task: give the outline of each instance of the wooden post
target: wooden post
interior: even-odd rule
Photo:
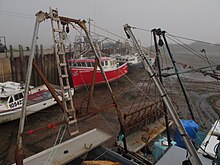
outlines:
[[[51,68],[50,70],[50,54],[47,54],[45,57],[46,61],[46,65],[45,65],[47,72],[47,78],[50,83],[51,81],[50,76],[51,78],[50,72]]]
[[[43,46],[41,43],[40,48],[39,61],[38,60],[39,64],[37,65],[39,65],[43,73],[45,73],[44,68],[43,54]],[[43,82],[41,78],[39,82],[41,85]]]
[[[5,82],[4,76],[5,78],[4,69],[4,63],[3,65],[4,58],[1,58],[0,61],[0,82]]]
[[[37,44],[35,47],[35,58],[34,59],[37,64],[39,63],[39,49]],[[35,86],[39,86],[39,77],[36,71],[34,73],[35,80],[34,84],[35,82]]]
[[[51,57],[51,65],[50,63],[51,67],[51,74],[52,72],[51,79],[52,81],[51,82],[55,84],[56,80],[55,76],[57,68],[55,67],[57,66],[56,63],[56,58],[52,58],[55,57],[53,54],[49,57]]]
[[[47,55],[45,54],[43,54],[43,70],[45,74],[45,75],[49,81],[48,77],[48,73],[47,62]]]
[[[20,69],[20,81],[23,81],[24,83],[25,79],[25,68],[23,67],[24,63],[24,54],[22,45],[19,45],[19,55],[20,65],[18,69],[19,71]]]
[[[10,50],[10,58],[12,73],[12,81],[17,82],[16,76],[17,78],[17,73],[15,69],[15,62],[13,53],[13,49],[12,45],[9,46]]]
[[[53,73],[52,70],[52,66],[54,63],[53,64],[53,59],[51,54],[49,54],[48,57],[48,69],[49,67],[48,74],[48,78],[51,83],[53,79],[52,76],[53,76],[52,73]]]
[[[68,59],[74,58],[72,56],[72,47],[70,43],[69,45],[69,49],[70,55],[69,53]]]
[[[94,90],[95,81],[97,68],[98,64],[98,61],[96,57],[93,70],[92,80],[90,88],[89,96],[88,97],[87,108],[86,112],[88,113],[89,112],[90,102],[93,96]]]
[[[58,74],[58,70],[56,66],[57,66],[56,61],[55,57],[54,59],[53,57],[54,61],[54,83],[57,85],[59,85],[59,79]],[[52,57],[54,56],[53,54]]]

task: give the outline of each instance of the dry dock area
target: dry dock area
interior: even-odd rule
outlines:
[[[25,127],[26,134],[24,136],[24,157],[28,157],[34,154],[53,146],[61,141],[65,141],[71,138],[68,134],[64,127],[60,127],[58,126],[47,129],[41,129],[34,134],[28,134],[28,131],[33,129],[40,128],[47,126],[51,123],[59,121],[62,119],[62,113],[59,107],[56,105],[40,112],[27,117]],[[91,113],[87,116],[82,117],[78,119],[78,125],[80,133],[81,134],[94,128],[97,128],[110,134],[112,138],[103,144],[110,148],[114,149],[114,143],[117,137],[119,130],[119,126],[117,114],[111,105],[112,101],[109,92],[105,85],[100,85],[95,87],[94,99],[91,105]],[[220,108],[220,98],[219,82],[202,82],[184,78],[183,82],[192,102],[196,120],[199,125],[203,125],[206,129],[210,129],[212,124],[218,117],[220,113],[219,106]],[[19,120],[0,125],[0,130],[1,134],[0,137],[0,164],[11,164],[15,162],[15,149]],[[133,85],[132,83],[129,83],[130,80],[124,76],[116,82],[111,83],[112,88],[120,107],[129,107],[136,99],[136,95],[138,91]],[[191,119],[188,109],[176,78],[169,78],[164,81],[167,90],[181,118]],[[76,89],[74,97],[75,109],[83,111],[86,106],[86,96],[88,96],[88,92],[85,87],[84,89]],[[137,84],[146,81],[144,77],[148,74],[143,69],[140,71],[138,67],[138,70],[133,70],[126,75]]]

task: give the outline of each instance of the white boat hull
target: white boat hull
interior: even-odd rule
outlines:
[[[13,82],[7,82],[0,84],[0,86],[2,91],[0,94],[0,124],[15,120],[20,118],[22,109],[23,99],[23,93],[24,89],[19,83]],[[47,85],[43,85],[33,88],[32,87],[29,91],[27,102],[26,115],[27,116],[40,111],[44,109],[54,105],[57,103],[46,86]],[[59,99],[62,100],[60,87],[58,86],[53,85],[53,89],[54,88]],[[71,89],[71,90],[71,95],[75,94],[73,89]],[[66,91],[64,97],[68,97],[68,93]]]
[[[53,97],[47,100],[34,104],[27,106],[26,115],[27,116],[40,111],[51,106],[55,105],[57,103]],[[3,123],[4,123],[15,120],[20,118],[21,114],[22,107],[19,107],[19,108],[12,110],[7,111],[5,112],[1,112],[0,115],[0,124]],[[61,99],[60,95],[59,98],[60,99]]]

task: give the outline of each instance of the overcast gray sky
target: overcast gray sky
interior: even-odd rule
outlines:
[[[18,45],[18,44],[30,46],[33,33],[35,19],[34,15],[40,10],[48,12],[50,6],[54,8],[58,8],[60,15],[80,19],[88,20],[88,18],[93,19],[96,25],[111,32],[119,35],[125,37],[123,30],[123,25],[127,23],[130,25],[149,30],[160,27],[170,33],[176,35],[200,40],[215,43],[220,43],[220,0],[0,0],[0,18],[1,22],[0,31],[0,36],[5,36],[8,44]],[[50,29],[49,22],[47,21],[40,26],[39,37],[40,38],[39,43],[45,44],[52,41],[51,36],[47,30]],[[137,31],[137,37],[141,39],[146,38],[144,39],[150,40],[150,35],[143,35]]]

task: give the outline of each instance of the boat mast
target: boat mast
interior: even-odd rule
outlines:
[[[149,68],[148,71],[149,75],[153,80],[169,112],[180,133],[191,156],[191,163],[197,165],[202,165],[202,163],[198,156],[194,147],[186,131],[181,123],[181,122],[177,113],[165,89],[159,80],[153,68],[150,64],[146,57],[144,52],[139,45],[136,39],[131,30],[131,27],[127,24],[125,24],[124,27],[125,32],[128,38],[131,38],[135,47],[136,47],[139,52],[139,55],[144,62],[145,60]]]
[[[78,20],[66,17],[60,16],[58,17],[63,21],[68,24],[68,23],[72,22],[79,25],[84,31],[90,44],[95,56],[95,60],[96,60],[102,74],[107,85],[109,91],[111,95],[112,101],[113,99],[113,104],[116,110],[120,126],[120,132],[123,136],[122,140],[123,142],[125,153],[126,156],[128,152],[127,147],[125,135],[125,131],[122,122],[122,115],[119,109],[118,108],[116,100],[113,94],[113,92],[108,80],[106,76],[102,66],[99,59],[99,55],[95,47],[95,45],[92,41],[92,38],[89,32],[85,23],[87,22],[84,20]]]
[[[166,46],[167,48],[168,53],[170,57],[170,58],[175,70],[175,73],[178,73],[179,72],[177,67],[176,62],[174,59],[169,47],[165,36],[165,31],[161,31],[160,29],[157,30],[157,34],[158,36],[162,35]],[[193,120],[195,121],[194,115],[193,114],[192,109],[190,105],[186,91],[182,82],[180,78],[179,74],[176,74],[181,87],[182,91],[184,95],[184,97],[186,101],[187,105],[189,109],[190,114],[192,119]]]
[[[35,26],[33,35],[31,47],[31,52],[29,58],[28,67],[26,75],[25,85],[23,102],[22,107],[20,121],[18,133],[17,140],[16,157],[16,164],[19,165],[23,165],[23,150],[22,139],[24,127],[25,121],[26,112],[27,100],[29,88],[30,80],[31,79],[32,65],[35,51],[34,47],[35,48],[38,32],[39,28],[39,24],[44,20],[46,19],[46,18],[45,14],[41,11],[37,13],[36,16]]]
[[[52,94],[52,95],[58,103],[63,111],[64,111],[66,117],[66,121],[68,125],[69,132],[71,136],[76,134],[77,132],[78,134],[77,122],[75,112],[75,108],[73,107],[72,96],[70,89],[67,72],[64,48],[63,40],[61,34],[62,32],[60,28],[60,21],[58,17],[58,13],[57,10],[52,10],[50,7],[50,13],[45,13],[41,11],[36,14],[36,19],[33,37],[32,40],[31,49],[31,53],[29,57],[28,67],[26,75],[25,86],[24,95],[21,114],[17,140],[16,157],[16,164],[21,165],[23,165],[23,154],[22,139],[24,128],[26,112],[28,94],[31,75],[32,70],[32,66],[33,64],[35,68],[40,76],[41,77],[48,88],[48,89]],[[59,72],[60,82],[62,94],[63,99],[62,104],[56,96],[52,87],[50,87],[49,83],[46,79],[43,74],[35,63],[33,63],[36,42],[40,23],[44,20],[50,18],[51,18],[51,22],[53,30],[53,36],[55,36],[55,32],[57,32],[59,37],[60,38],[54,38],[56,59],[57,63],[57,67]],[[65,88],[68,92],[68,96],[65,97],[64,90]],[[74,130],[73,132],[69,125],[75,125]],[[56,26],[53,24],[57,24],[57,27],[53,27]]]
[[[96,51],[94,43],[93,43],[90,35],[86,27],[85,22],[81,22],[83,23],[83,29],[85,32],[91,46],[93,50],[95,55],[95,59],[97,60],[98,64],[99,67],[101,71],[107,85],[113,101],[113,105],[114,105],[117,112],[118,120],[119,120],[120,128],[121,129],[120,132],[123,136],[122,140],[123,142],[125,154],[127,156],[128,151],[127,149],[127,145],[125,136],[125,132],[122,122],[122,116],[120,111],[119,111],[115,97],[114,97],[112,89],[105,74],[101,64],[98,57],[98,52]]]
[[[162,85],[163,85],[163,81],[161,73],[160,61],[159,54],[160,56],[160,52],[158,48],[156,36],[156,29],[152,29],[151,31],[153,34],[154,41],[156,53],[156,59],[158,67],[158,73],[159,79]],[[166,128],[167,138],[168,144],[170,147],[171,143],[170,132],[169,126],[169,122],[167,113],[167,109],[164,102],[163,103],[165,118],[165,122]]]

